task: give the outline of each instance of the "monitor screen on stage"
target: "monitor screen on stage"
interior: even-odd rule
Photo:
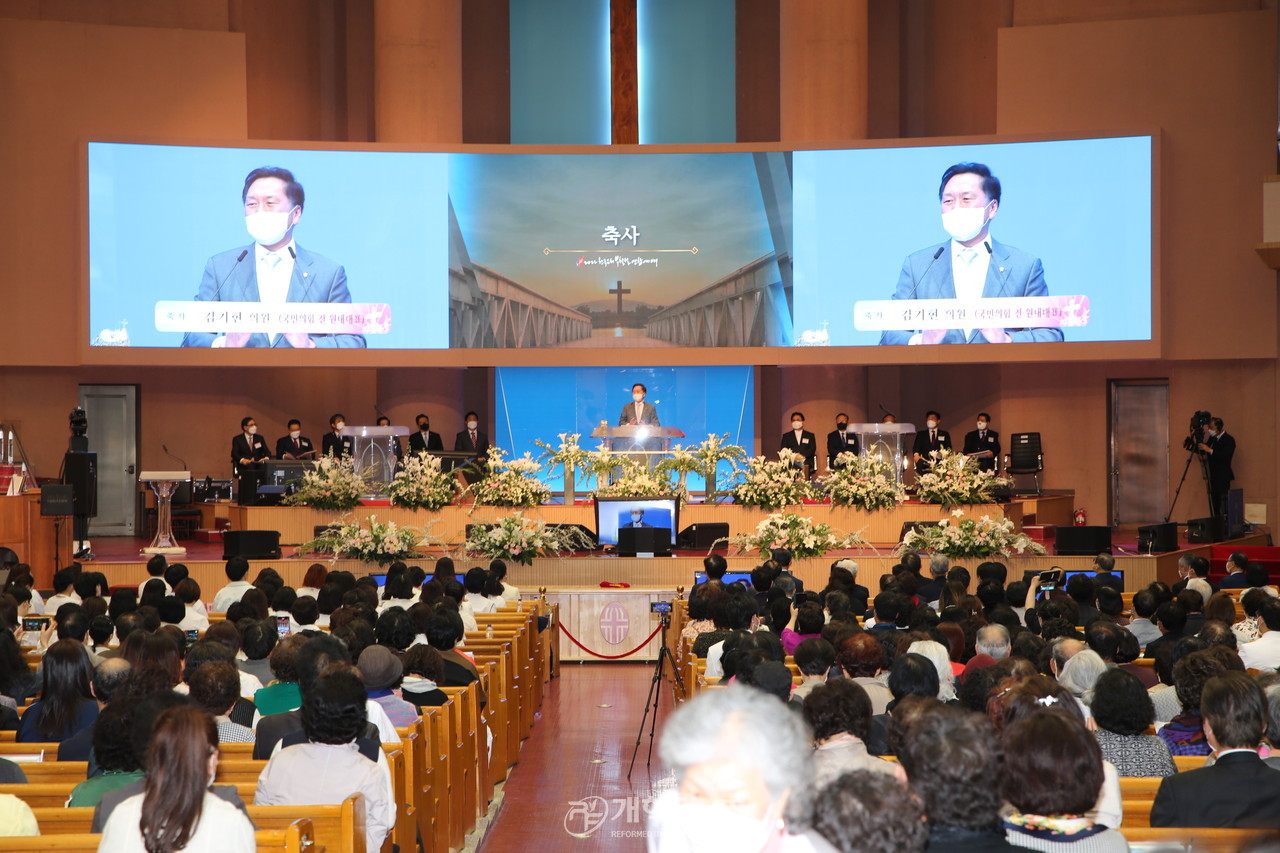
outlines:
[[[671,544],[674,548],[678,527],[678,500],[674,497],[645,497],[625,498],[598,497],[595,502],[597,540],[601,546],[616,546],[618,542],[618,530],[625,527],[641,527],[668,528],[671,533]]]
[[[750,572],[739,572],[727,571],[722,579],[722,583],[727,585],[735,583],[742,585],[750,586]],[[706,572],[702,571],[695,572],[694,586],[704,583],[708,580]]]
[[[723,150],[618,152],[608,148],[501,152],[223,147],[94,142],[87,145],[88,316],[85,340],[96,361],[129,363],[132,349],[170,348],[207,353],[211,365],[229,362],[214,350],[248,348],[424,351],[449,364],[527,364],[509,350],[555,350],[558,363],[598,364],[621,349],[680,349],[690,364],[731,348],[768,350],[770,363],[942,358],[947,346],[1029,342],[1048,346],[1015,351],[1015,358],[1048,358],[1068,345],[1154,341],[1152,253],[1153,137],[1138,136],[886,146],[823,150]],[[181,203],[162,207],[144,191],[158,175],[181,176]],[[320,353],[311,362],[330,365],[341,355]]]

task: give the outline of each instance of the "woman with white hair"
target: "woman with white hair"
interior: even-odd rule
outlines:
[[[676,788],[658,797],[651,812],[647,842],[649,853],[697,853],[714,850],[754,853],[766,849],[780,853],[835,853],[831,845],[805,825],[813,790],[812,743],[801,718],[776,698],[750,687],[735,685],[702,693],[676,710],[665,723],[659,746],[661,759],[675,774]]]
[[[1075,653],[1062,667],[1058,676],[1059,683],[1068,690],[1080,705],[1087,720],[1091,715],[1089,707],[1092,701],[1094,688],[1099,678],[1108,668],[1108,664],[1095,652],[1089,648]]]
[[[955,679],[949,652],[942,644],[932,640],[926,641],[922,640],[911,643],[906,652],[918,654],[928,659],[937,669],[939,680],[939,691],[937,697],[940,701],[949,702],[956,700]]]

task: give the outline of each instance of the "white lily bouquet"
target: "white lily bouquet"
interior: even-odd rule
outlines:
[[[868,510],[888,509],[905,499],[905,488],[898,482],[891,462],[880,457],[870,456],[861,456],[851,452],[845,452],[838,455],[835,461],[843,467],[833,471],[823,480],[820,486],[834,504]]]
[[[401,470],[397,472],[389,486],[389,497],[394,505],[414,509],[438,510],[452,501],[458,493],[458,483],[454,473],[442,471],[441,458],[422,452],[406,457]]]
[[[819,557],[833,550],[866,546],[867,542],[860,532],[841,534],[826,523],[817,522],[812,518],[789,513],[772,513],[758,524],[753,532],[730,537],[729,544],[737,549],[738,553],[758,552],[767,558],[774,548],[787,548],[796,558]]]
[[[754,506],[772,510],[800,503],[814,494],[811,487],[802,475],[803,456],[792,451],[781,449],[777,460],[769,460],[762,456],[748,459],[745,469],[735,466],[735,477],[739,479],[732,491],[736,503],[746,506]]]
[[[579,548],[588,549],[594,546],[589,537],[575,526],[552,526],[541,520],[527,518],[520,512],[515,512],[492,524],[475,524],[463,547],[464,552],[469,556],[503,560],[528,565],[536,557],[551,557]]]
[[[359,473],[355,471],[353,461],[348,457],[336,458],[322,455],[316,462],[314,467],[304,472],[302,479],[295,487],[295,491],[283,501],[288,505],[309,506],[318,509],[348,511],[356,506],[367,487]]]
[[[580,446],[581,433],[559,433],[558,437],[560,442],[557,447],[537,438],[533,442],[544,451],[539,458],[540,462],[553,468],[557,466],[562,467],[565,480],[564,487],[567,492],[574,488],[579,475],[589,468],[591,452]]]
[[[488,454],[489,473],[468,487],[465,493],[471,495],[477,505],[528,507],[540,505],[550,497],[550,490],[537,476],[544,467],[527,453],[522,457],[506,459],[502,450],[496,447],[490,447]]]
[[[995,475],[994,471],[983,471],[979,468],[977,460],[964,454],[944,449],[929,453],[930,470],[917,479],[916,495],[921,502],[941,504],[945,508],[993,502],[994,488],[1010,482]]]
[[[614,478],[612,482],[598,486],[594,494],[599,497],[676,495],[682,504],[687,501],[687,491],[682,485],[674,481],[670,469],[666,469],[661,465],[650,467],[643,462],[627,456],[615,456],[613,462]]]
[[[301,546],[300,553],[329,553],[335,560],[340,557],[374,563],[384,566],[396,561],[410,559],[416,556],[420,545],[436,544],[434,539],[411,527],[397,525],[394,521],[380,522],[372,514],[362,521],[345,519],[326,528],[319,537]]]
[[[996,520],[985,514],[978,519],[964,518],[964,510],[954,509],[950,518],[941,520],[937,526],[923,526],[910,530],[896,550],[899,555],[921,551],[938,553],[953,559],[984,558],[1028,553],[1042,555],[1047,553],[1042,545],[1017,530],[1012,520],[1005,518]]]
[[[706,479],[705,500],[709,501],[713,499],[718,491],[718,467],[721,462],[728,461],[735,465],[747,457],[745,449],[741,446],[728,443],[729,434],[710,434],[692,453],[699,463]]]

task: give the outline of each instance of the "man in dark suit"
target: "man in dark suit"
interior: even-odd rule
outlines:
[[[341,435],[345,425],[345,416],[340,413],[336,413],[329,418],[331,430],[325,435],[322,441],[322,455],[341,458],[353,456],[354,441],[352,437]]]
[[[483,477],[487,468],[487,457],[490,444],[487,435],[479,430],[478,413],[471,411],[464,416],[466,429],[456,434],[454,450],[469,452],[473,454],[470,464],[461,469],[464,477],[469,484],[474,482]]]
[[[860,452],[857,437],[847,431],[848,425],[848,415],[840,412],[836,417],[836,429],[827,435],[827,459],[828,469],[832,471],[840,470],[844,466],[836,462],[837,457],[842,453],[849,452],[856,455]]]
[[[913,446],[913,456],[917,476],[928,472],[931,467],[929,453],[945,449],[950,450],[953,446],[948,432],[940,428],[941,416],[937,411],[928,411],[926,415],[925,429],[917,431]]]
[[[635,383],[632,388],[632,402],[624,405],[618,420],[618,426],[661,426],[656,407],[646,401],[647,389],[643,383]],[[661,449],[661,442],[653,439],[620,438],[611,443],[615,451],[648,451]]]
[[[271,454],[264,439],[257,435],[256,421],[251,417],[244,417],[241,423],[242,432],[234,437],[231,444],[231,461],[235,476],[240,477],[249,466],[254,466],[264,460],[271,458]]]
[[[967,455],[976,456],[979,468],[983,471],[995,471],[1000,452],[999,433],[989,428],[991,417],[988,413],[982,412],[977,415],[977,429],[966,433],[963,449],[963,453]]]
[[[640,507],[633,507],[630,512],[631,521],[622,525],[623,528],[650,528],[654,526],[644,521],[644,509]]]
[[[816,438],[814,433],[804,430],[804,424],[805,418],[802,412],[791,413],[791,430],[781,436],[780,449],[790,450],[802,456],[805,476],[810,478],[816,470]]]
[[[1227,494],[1234,476],[1232,469],[1232,462],[1236,445],[1234,438],[1225,432],[1223,419],[1219,418],[1212,418],[1206,430],[1206,439],[1197,445],[1197,449],[1207,461],[1210,481],[1209,486],[1211,501],[1215,515],[1225,516],[1227,512]]]
[[[317,454],[311,439],[301,434],[301,422],[295,418],[288,422],[289,433],[277,440],[275,450],[275,458],[285,460],[305,460],[314,459]]]
[[[263,166],[248,173],[242,191],[246,227],[255,243],[217,254],[208,260],[195,300],[207,302],[260,302],[266,304],[301,303],[352,303],[344,268],[330,259],[296,245],[292,232],[301,219],[306,194],[289,170]],[[367,342],[361,334],[311,334],[301,331],[276,334],[231,332],[223,334],[191,332],[184,335],[183,347],[364,348]]]
[[[431,431],[429,417],[424,413],[420,413],[415,417],[418,431],[410,436],[409,444],[411,453],[444,451],[440,433]]]
[[[1152,620],[1163,633],[1160,637],[1149,642],[1145,648],[1144,656],[1155,660],[1161,647],[1167,646],[1171,649],[1178,640],[1187,635],[1186,629],[1188,614],[1184,606],[1175,600],[1165,602],[1158,607]]]
[[[1171,827],[1274,828],[1280,825],[1280,772],[1262,760],[1256,750],[1263,737],[1268,717],[1268,704],[1265,694],[1253,679],[1243,672],[1227,672],[1209,680],[1203,689],[1200,704],[1206,739],[1215,752],[1216,762],[1210,766],[1184,771],[1165,778],[1161,783],[1151,808],[1150,821],[1152,827]]]
[[[394,453],[397,463],[398,468],[403,461],[404,455],[404,448],[400,436],[391,436],[394,440]],[[390,427],[391,423],[389,417],[385,416],[379,416],[376,422],[376,426],[381,427]]]

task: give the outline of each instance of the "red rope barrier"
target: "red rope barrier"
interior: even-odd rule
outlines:
[[[572,643],[585,652],[595,657],[608,660],[614,660],[627,657],[639,651],[653,639],[662,629],[662,624],[659,624],[650,635],[635,648],[625,653],[616,655],[606,655],[600,654],[589,649],[576,639],[568,630],[562,622],[559,627],[564,634]]]

